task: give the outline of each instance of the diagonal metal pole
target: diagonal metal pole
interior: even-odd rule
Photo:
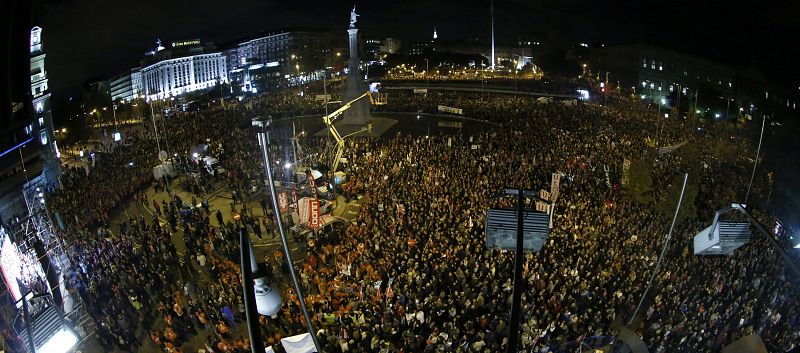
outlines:
[[[321,347],[318,341],[314,327],[307,309],[302,290],[296,275],[282,220],[274,186],[274,182],[271,176],[270,158],[268,152],[269,136],[266,130],[266,125],[262,125],[262,131],[258,133],[258,141],[262,148],[263,159],[264,161],[265,177],[267,178],[270,191],[273,208],[276,213],[276,220],[284,252],[298,299],[311,337],[315,346],[317,352],[322,352]]]
[[[688,178],[688,173],[685,172],[683,184],[678,202],[670,228],[670,229],[666,238],[656,265],[652,273],[646,289],[639,302],[633,314],[629,320],[627,325],[630,326],[637,314],[652,285],[656,275],[662,262],[672,234],[681,206],[684,193]]]
[[[763,135],[764,131],[765,123],[767,116],[762,114],[762,125],[761,130],[757,152],[749,184],[744,204],[747,204],[749,197],[754,177],[758,163],[758,160],[762,143]]]

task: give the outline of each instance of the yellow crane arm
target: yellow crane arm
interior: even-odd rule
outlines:
[[[337,146],[337,150],[334,161],[333,160],[331,171],[335,173],[342,155],[345,146],[344,141],[347,137],[366,131],[371,130],[371,125],[360,130],[343,137],[340,134],[335,127],[333,122],[335,118],[344,113],[347,109],[351,108],[354,103],[365,97],[369,97],[371,104],[385,104],[385,98],[379,98],[375,101],[369,91],[368,91],[343,105],[333,112],[323,117],[323,120],[334,138]]]

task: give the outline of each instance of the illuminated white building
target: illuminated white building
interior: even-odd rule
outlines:
[[[126,72],[123,74],[112,79],[109,84],[110,88],[110,93],[113,101],[117,101],[118,99],[124,102],[130,102],[138,98],[143,96],[143,92],[141,72],[138,67]]]
[[[147,100],[167,98],[194,91],[213,87],[219,83],[228,83],[228,75],[225,56],[219,52],[212,53],[201,53],[173,58],[164,59],[143,67],[140,71],[143,94]],[[178,47],[184,43],[173,43],[173,48]],[[159,41],[158,51],[164,50]],[[194,40],[189,44],[195,44]],[[156,54],[157,58],[162,56]]]
[[[48,87],[48,79],[44,64],[46,55],[43,51],[42,42],[42,28],[37,26],[31,29],[30,38],[30,69],[32,101],[34,120],[27,128],[26,134],[35,136],[42,147],[42,154],[43,168],[42,173],[45,183],[56,182],[60,173],[60,164],[57,158],[58,154],[54,133],[50,103],[50,93]]]

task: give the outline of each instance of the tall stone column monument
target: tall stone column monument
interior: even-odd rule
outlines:
[[[355,13],[355,5],[350,14],[350,24],[348,29],[350,57],[349,55],[348,72],[345,88],[343,95],[343,101],[347,102],[358,97],[367,91],[366,87],[363,83],[363,77],[360,70],[360,62],[358,54],[358,30],[355,25],[359,15]],[[370,121],[369,103],[367,98],[364,98],[353,105],[351,108],[344,112],[341,124],[346,125],[363,125]]]

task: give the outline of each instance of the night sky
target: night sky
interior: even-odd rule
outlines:
[[[552,0],[537,1],[495,0],[496,34],[499,43],[515,41],[519,33],[557,31],[563,41],[597,43],[625,43],[644,40],[742,66],[756,65],[773,80],[795,88],[800,82],[799,70],[790,70],[800,50],[796,36],[800,31],[800,22],[793,17],[800,12],[800,3],[789,1],[774,1],[767,6],[756,1],[726,3],[679,0],[658,2],[646,1]],[[52,87],[57,99],[83,84],[88,77],[113,75],[138,64],[145,51],[153,48],[157,36],[164,42],[189,38],[199,38],[205,41],[223,41],[289,26],[316,27],[345,33],[353,1],[266,1],[262,0],[200,1],[139,0],[133,1],[78,0],[39,0],[35,13],[43,29]],[[435,25],[441,39],[489,38],[489,0],[437,1],[404,0],[400,1],[356,1],[361,35],[380,37],[391,36],[406,40],[429,38]]]
[[[738,67],[757,67],[772,82],[796,91],[800,85],[800,72],[795,59],[800,56],[800,22],[795,18],[800,11],[800,1],[779,0],[766,3],[752,0],[745,2],[705,2],[692,0],[660,1],[545,0],[541,1],[494,0],[497,45],[514,42],[519,34],[556,31],[562,41],[572,43],[610,44],[627,43],[643,40],[717,60]],[[154,48],[157,36],[165,43],[179,39],[198,38],[204,41],[222,42],[280,28],[296,26],[320,28],[345,34],[353,1],[269,1],[265,0],[195,1],[144,0],[130,1],[83,0],[35,0],[35,21],[44,28],[44,41],[51,87],[56,102],[75,95],[87,79],[98,76],[108,78],[138,64],[146,51]],[[477,38],[489,42],[489,0],[435,1],[403,0],[399,1],[356,1],[360,35],[381,38],[389,36],[405,41],[429,38],[435,25],[442,40]],[[773,206],[796,225],[800,225],[796,210],[800,205],[800,196],[796,183],[798,152],[796,133],[791,133],[780,139],[767,137],[765,148],[770,165],[783,171],[778,174]]]

